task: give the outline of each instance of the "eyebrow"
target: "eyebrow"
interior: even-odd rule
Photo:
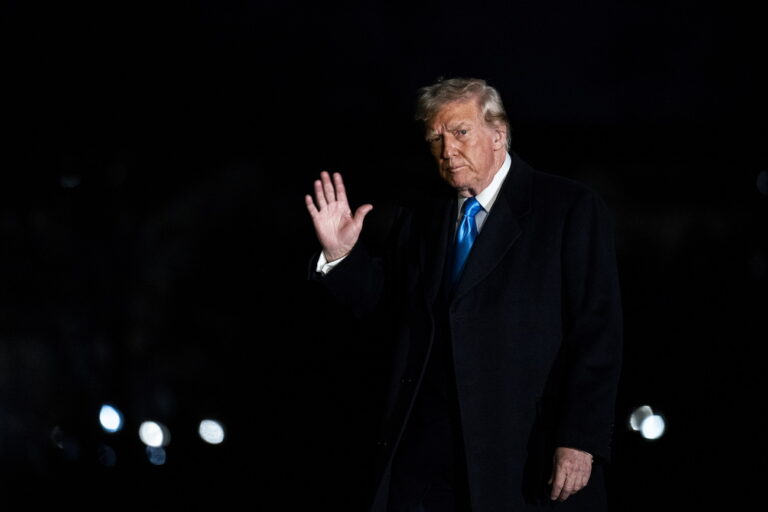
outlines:
[[[454,125],[448,126],[447,131],[451,132],[464,127],[472,127],[472,121],[460,121]],[[436,130],[429,129],[426,134],[428,137],[439,134]]]
[[[451,131],[462,128],[462,127],[471,126],[473,122],[469,121],[461,121],[456,124],[448,127],[449,131]]]

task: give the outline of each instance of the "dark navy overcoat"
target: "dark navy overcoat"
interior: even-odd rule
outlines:
[[[492,512],[558,509],[599,511],[604,509],[603,464],[609,458],[617,385],[621,362],[622,328],[621,304],[611,219],[601,198],[584,184],[534,170],[513,153],[512,166],[468,258],[463,275],[452,293],[448,310],[448,322],[473,512]],[[383,307],[395,344],[387,419],[380,444],[381,480],[372,510],[383,512],[390,467],[426,366],[435,331],[434,307],[456,221],[456,195],[398,210],[387,254],[373,256],[362,242],[329,274],[316,277],[340,300],[362,316]],[[550,504],[547,483],[556,446],[575,447],[594,455],[593,475],[587,487],[562,504]]]

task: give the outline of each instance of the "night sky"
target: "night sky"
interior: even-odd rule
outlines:
[[[352,204],[374,203],[364,235],[373,248],[387,236],[388,205],[433,191],[440,184],[412,112],[417,89],[441,77],[477,76],[499,89],[511,118],[513,150],[537,169],[581,181],[599,192],[613,214],[625,317],[625,356],[609,491],[614,510],[674,510],[709,504],[730,507],[753,502],[766,468],[761,426],[768,274],[768,179],[764,18],[738,3],[685,1],[408,3],[388,2],[197,2],[171,5],[163,2],[61,2],[48,5],[6,0],[0,8],[3,144],[0,179],[0,498],[95,507],[104,501],[183,506],[214,498],[224,510],[243,500],[256,506],[278,499],[277,509],[364,510],[387,367],[388,346],[306,280],[309,258],[319,249],[302,199],[321,170],[343,172]],[[152,465],[136,432],[144,420],[160,421],[171,433],[164,465]],[[666,435],[650,442],[624,426],[633,408],[649,404],[667,420]],[[99,427],[99,408],[112,403],[124,413],[124,429],[111,435]],[[203,418],[217,419],[225,426],[225,443],[207,446],[196,433]]]

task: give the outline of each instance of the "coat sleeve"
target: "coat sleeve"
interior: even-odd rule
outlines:
[[[564,377],[560,391],[560,402],[556,434],[556,445],[582,449],[601,459],[609,459],[615,411],[615,404],[622,357],[622,312],[613,231],[609,214],[602,200],[594,193],[585,190],[574,203],[565,222],[562,258],[564,339],[563,344]]]
[[[326,275],[316,272],[315,267],[319,257],[319,253],[312,258],[308,271],[309,279],[317,282],[324,286],[339,303],[347,308],[358,318],[366,318],[374,312],[381,301],[385,286],[383,262],[380,258],[373,257],[363,243],[359,241],[345,259]]]

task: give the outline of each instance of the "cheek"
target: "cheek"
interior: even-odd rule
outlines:
[[[472,169],[476,172],[479,171],[482,166],[484,160],[485,154],[482,148],[477,144],[475,144],[470,147],[468,147],[464,154],[466,159],[471,165]]]

